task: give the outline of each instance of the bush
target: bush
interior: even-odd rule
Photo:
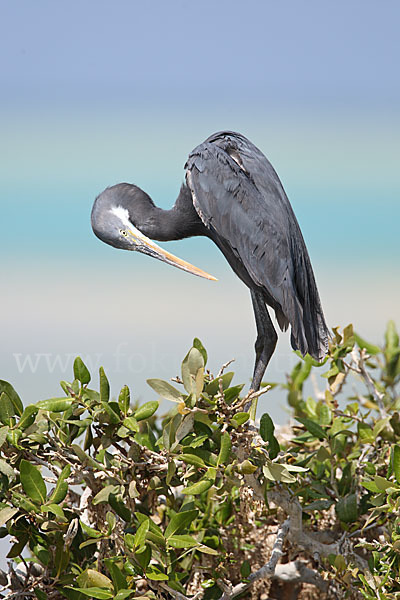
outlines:
[[[400,399],[396,390],[400,377],[400,341],[393,323],[388,324],[383,349],[363,341],[348,325],[342,335],[336,330],[325,369],[308,356],[298,362],[284,384],[294,419],[291,426],[276,428],[267,413],[262,416],[257,427],[253,420],[259,395],[268,391],[268,385],[259,392],[241,396],[243,385],[232,385],[233,373],[221,370],[215,378],[206,368],[208,354],[197,338],[182,363],[181,376],[169,382],[154,379],[147,381],[159,396],[175,404],[167,415],[155,417],[159,402],[152,400],[139,407],[131,405],[128,386],[122,389],[117,399],[111,399],[107,377],[101,367],[98,392],[89,387],[91,376],[79,356],[75,361],[73,383],[61,382],[64,395],[24,407],[18,395],[9,383],[0,381],[0,501],[0,536],[12,538],[8,573],[0,573],[0,583],[19,598],[83,600],[88,597],[101,599],[148,598],[280,598],[289,588],[292,598],[356,597],[389,599],[398,597],[400,542]],[[322,373],[324,392],[316,390],[314,398],[304,396],[304,384],[313,372]]]

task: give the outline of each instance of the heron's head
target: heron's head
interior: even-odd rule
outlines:
[[[93,231],[100,240],[116,248],[144,253],[155,258],[191,273],[208,279],[215,280],[211,275],[173,255],[160,247],[140,230],[138,226],[140,222],[145,222],[145,218],[155,207],[150,197],[142,190],[134,185],[122,183],[108,188],[97,197],[92,208],[91,221]]]

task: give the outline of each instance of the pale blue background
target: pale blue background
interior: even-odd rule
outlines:
[[[99,242],[91,233],[89,217],[93,198],[106,186],[121,181],[133,181],[149,192],[160,206],[171,206],[179,189],[188,152],[214,131],[227,128],[243,132],[266,153],[279,173],[300,222],[310,252],[328,322],[332,327],[352,322],[363,335],[379,343],[387,319],[400,317],[399,252],[399,23],[400,11],[398,1],[269,1],[110,1],[60,2],[38,0],[0,3],[1,132],[0,137],[1,266],[0,359],[1,377],[12,382],[26,403],[59,394],[58,380],[70,377],[73,357],[79,353],[96,369],[103,364],[111,380],[113,393],[126,382],[141,401],[155,397],[145,384],[146,377],[174,377],[194,335],[202,339],[208,350],[213,371],[230,358],[236,358],[237,382],[250,382],[255,332],[248,291],[231,273],[222,256],[207,240],[199,239],[167,244],[170,250],[218,277],[217,283],[200,280],[143,256],[117,251]],[[294,360],[287,335],[281,338],[267,378],[283,381]],[[262,403],[278,421],[285,421],[283,392],[275,392]]]

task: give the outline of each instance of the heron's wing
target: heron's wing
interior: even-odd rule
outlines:
[[[264,290],[267,301],[275,310],[281,328],[286,328],[289,321],[292,327],[292,344],[303,353],[307,352],[319,359],[326,354],[328,335],[308,254],[298,224],[276,172],[262,153],[244,137],[238,134],[226,132],[213,135],[191,153],[186,165],[187,182],[192,194],[194,205],[203,222],[222,242],[242,264],[254,284]]]

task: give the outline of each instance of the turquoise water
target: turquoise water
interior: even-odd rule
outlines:
[[[31,113],[9,112],[1,141],[4,154],[0,187],[2,216],[2,254],[10,252],[13,257],[36,254],[44,261],[47,255],[72,258],[82,253],[94,260],[104,260],[107,255],[91,235],[89,217],[93,198],[105,187],[120,181],[133,181],[150,193],[160,206],[167,207],[172,205],[184,176],[183,166],[188,152],[218,127],[215,115],[206,126],[206,115],[187,132],[184,115],[173,114],[167,123],[163,120],[164,112],[140,109],[140,116],[129,110],[111,119],[106,109],[92,113],[87,110]],[[345,258],[358,265],[384,260],[386,264],[395,264],[399,255],[398,226],[400,219],[400,176],[397,164],[399,153],[400,126],[394,115],[378,119],[374,113],[360,117],[332,115],[314,117],[306,114],[297,121],[283,113],[263,122],[263,111],[258,112],[241,127],[242,118],[221,119],[221,125],[244,131],[267,154],[280,176],[294,208],[315,261],[334,261]],[[184,244],[194,252],[207,253],[207,246],[200,239]]]

